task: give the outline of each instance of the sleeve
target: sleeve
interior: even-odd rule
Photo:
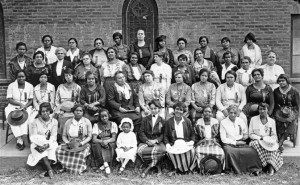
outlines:
[[[141,142],[145,143],[149,140],[146,135],[145,132],[146,132],[146,128],[147,118],[146,118],[142,119],[142,120],[140,129],[138,133],[139,138],[141,141]]]
[[[243,110],[243,108],[246,104],[247,100],[246,99],[246,94],[243,86],[239,84],[235,84],[239,86],[239,90],[241,95],[241,102],[239,106],[239,109],[242,110]]]
[[[166,70],[167,74],[166,72],[167,78],[167,86],[168,88],[171,84],[172,74],[172,69],[167,63],[166,66]]]
[[[107,96],[108,94],[107,101],[108,103],[111,107],[112,108],[116,110],[120,110],[119,109],[121,106],[121,104],[116,102],[115,99],[116,98],[115,95],[114,86],[111,86],[108,91]]]
[[[292,88],[294,92],[294,94],[293,92],[294,96],[292,96],[294,101],[292,101],[292,103],[293,107],[297,110],[299,110],[299,106],[300,102],[299,93],[296,88]]]
[[[143,86],[142,84],[139,88],[138,96],[139,102],[140,105],[143,110],[147,109],[146,108],[146,106],[144,96],[144,91]]]
[[[132,86],[130,85],[131,90],[132,89],[133,103],[133,104],[135,108],[140,107],[139,98],[135,91],[134,91]]]
[[[250,98],[251,89],[252,85],[251,85],[247,86],[245,93],[246,95],[246,102],[249,103],[251,101]]]
[[[33,91],[33,105],[36,110],[39,110],[39,106],[38,101],[36,97],[36,93],[37,92]]]
[[[88,134],[87,132],[88,136],[88,138],[89,136],[91,140],[92,134],[92,129],[93,131],[92,125],[89,119],[86,119],[87,123],[87,130]]]
[[[7,95],[6,98],[8,99],[13,98],[13,83],[11,83],[8,87],[7,91]]]
[[[60,97],[61,86],[58,86],[55,99],[55,105],[57,108],[60,104],[60,100],[61,102]]]
[[[114,122],[112,122],[111,133],[116,133],[117,135],[118,131],[118,127],[116,123]]]
[[[236,141],[232,139],[228,138],[227,137],[226,129],[225,128],[222,122],[221,121],[220,128],[220,136],[223,143],[228,144],[236,145]]]
[[[168,48],[169,58],[169,65],[172,66],[174,65],[174,57],[173,52],[169,49]]]
[[[14,63],[13,65],[12,60],[9,64],[9,77],[11,82],[15,81],[16,79],[15,72]]]
[[[274,108],[274,94],[272,89],[269,85],[268,87],[269,95],[269,102],[268,100],[269,104],[269,108],[268,113],[270,115],[272,115]]]
[[[99,70],[99,74],[101,83],[104,83],[104,69],[103,64]]]
[[[240,118],[239,120],[241,125],[244,125],[242,126],[243,130],[243,135],[242,139],[245,140],[249,137],[248,124],[244,122],[244,120]]]
[[[55,105],[55,86],[51,84],[52,86],[51,92],[50,93],[50,97],[51,99],[50,102],[53,109]]]
[[[252,117],[250,122],[249,129],[249,135],[250,139],[254,140],[258,140],[261,139],[261,136],[260,136],[256,134],[255,133],[254,129],[255,121],[255,117]]]
[[[171,135],[170,131],[171,132],[169,124],[170,124],[168,120],[165,125],[164,132],[164,143],[166,144],[170,144],[169,135],[170,133]]]
[[[161,134],[157,139],[158,143],[163,142],[164,136],[165,122],[165,120],[164,119],[160,119],[162,120],[161,123],[162,123]]]
[[[162,87],[163,86],[160,86],[159,93],[159,100],[161,104],[161,105],[164,109],[165,105],[165,93]]]
[[[55,141],[57,140],[58,126],[58,121],[57,120],[53,118],[52,122],[53,120],[53,125],[51,129],[51,133],[50,140]]]
[[[261,66],[262,62],[262,56],[260,47],[256,45],[258,48],[258,53],[257,58],[258,56],[256,64],[257,67]]]
[[[190,65],[193,66],[194,64],[194,57],[191,51],[189,51],[189,57]]]
[[[99,85],[99,90],[100,96],[99,100],[98,100],[101,106],[104,107],[106,102],[106,95],[104,87],[100,86]]]
[[[28,89],[29,93],[28,91],[29,95],[28,93],[28,99],[33,99],[33,86],[30,84]]]
[[[80,104],[85,105],[83,104],[87,103],[85,100],[85,98],[86,92],[84,87],[80,92]]]
[[[195,103],[195,85],[194,83],[191,87],[191,99],[190,103]]]
[[[122,139],[123,133],[120,133],[117,139],[116,146],[117,144],[117,148],[123,147],[122,145],[122,141],[123,137]]]
[[[212,85],[212,90],[210,104],[212,106],[216,104],[216,88],[214,84],[210,84]]]
[[[187,90],[185,100],[185,104],[187,107],[188,109],[189,104],[190,106],[191,100],[191,90],[190,86],[187,86]]]
[[[220,85],[217,89],[216,94],[216,104],[219,110],[222,111],[226,109],[225,105],[224,107],[221,101],[221,95],[222,97],[221,93],[221,89],[223,86],[224,85]]]
[[[131,132],[131,145],[133,148],[137,148],[137,139],[135,138],[137,138],[134,132]]]
[[[92,135],[99,135],[99,131],[98,126],[99,125],[95,124],[94,123],[92,131]]]
[[[268,118],[272,120],[271,123],[272,132],[271,133],[271,137],[277,141],[278,141],[277,132],[276,127],[276,123],[274,119],[270,118]]]
[[[171,87],[173,86],[170,86],[166,94],[166,105],[169,107],[173,106],[174,104],[171,99]]]
[[[37,135],[38,131],[37,130],[37,125],[36,121],[37,121],[35,118],[34,120],[31,124],[31,135]],[[51,132],[51,134],[52,134],[52,133]]]

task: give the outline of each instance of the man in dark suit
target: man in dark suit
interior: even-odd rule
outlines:
[[[69,68],[73,69],[73,66],[71,62],[67,60],[64,59],[65,55],[66,55],[66,51],[64,48],[60,47],[58,47],[55,52],[56,55],[58,59],[58,61],[57,61],[52,64],[51,65],[52,72],[51,76],[52,78],[51,83],[55,86],[56,90],[57,88],[60,84],[64,83],[64,69],[65,71],[68,67]]]

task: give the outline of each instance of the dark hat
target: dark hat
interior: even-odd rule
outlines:
[[[280,122],[291,122],[295,120],[297,117],[298,119],[298,113],[297,111],[287,107],[283,107],[283,108],[276,110],[275,115],[275,119],[279,121]]]
[[[207,156],[205,156],[200,162],[200,169],[202,174],[220,174],[222,171],[222,165],[220,159],[216,158],[215,156],[209,155]]]
[[[13,126],[17,126],[21,125],[26,122],[26,121],[28,118],[28,112],[26,110],[22,109],[23,110],[17,109],[19,110],[15,110],[11,112],[10,112],[7,118],[8,123]]]
[[[78,152],[82,151],[87,148],[87,144],[80,146],[80,142],[78,141],[71,141],[71,142],[65,145],[62,145],[61,148],[62,149],[69,152]]]

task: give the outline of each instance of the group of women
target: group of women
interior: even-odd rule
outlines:
[[[278,55],[273,51],[268,51],[266,64],[262,65],[261,51],[252,33],[247,34],[244,40],[245,44],[240,52],[230,46],[230,39],[225,37],[221,40],[222,50],[215,54],[208,44],[208,39],[205,35],[199,38],[200,47],[195,50],[194,55],[185,48],[187,41],[183,38],[178,39],[177,44],[179,49],[173,52],[166,47],[166,36],[161,35],[156,40],[156,46],[154,50],[151,45],[145,41],[145,32],[138,29],[137,36],[138,40],[129,47],[122,43],[122,36],[119,32],[112,35],[116,45],[103,49],[104,41],[97,37],[94,42],[95,49],[88,52],[80,51],[76,38],[69,38],[68,43],[70,48],[67,52],[64,48],[52,46],[53,40],[49,34],[42,38],[43,46],[34,53],[32,60],[25,55],[27,48],[25,43],[19,42],[16,47],[18,54],[10,63],[10,76],[12,81],[7,90],[8,107],[4,110],[12,131],[17,140],[17,148],[23,151],[28,131],[31,144],[31,153],[28,158],[28,164],[34,166],[41,160],[48,171],[40,175],[53,178],[54,173],[51,165],[58,162],[63,166],[59,172],[65,171],[81,175],[87,168],[87,162],[99,172],[104,171],[106,175],[111,173],[111,163],[115,155],[121,163],[118,173],[122,174],[129,160],[135,161],[137,154],[148,166],[140,176],[146,177],[151,167],[158,167],[158,176],[161,175],[160,162],[165,155],[173,162],[174,169],[169,175],[181,172],[188,172],[198,168],[201,173],[214,173],[227,172],[259,174],[262,169],[273,175],[283,164],[280,152],[289,127],[297,123],[299,104],[299,93],[291,84],[289,79],[280,66],[275,64]]]

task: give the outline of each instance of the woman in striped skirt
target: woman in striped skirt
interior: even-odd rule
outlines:
[[[138,136],[141,141],[138,148],[138,155],[142,158],[143,162],[148,164],[148,166],[141,175],[144,179],[150,169],[151,168],[156,166],[158,170],[158,172],[157,176],[161,176],[161,169],[159,165],[158,166],[158,161],[164,156],[166,152],[166,148],[164,143],[163,142],[164,125],[165,123],[164,119],[160,116],[158,115],[161,108],[161,106],[159,100],[153,100],[148,103],[150,111],[151,109],[151,114],[143,119],[140,130],[138,134]]]
[[[191,170],[195,168],[197,166],[200,170],[202,172],[207,172],[207,170],[213,173],[220,173],[222,170],[222,165],[224,162],[224,152],[219,143],[219,124],[217,119],[213,118],[212,117],[212,109],[210,106],[206,106],[203,111],[203,118],[199,119],[197,122],[195,126],[196,144],[196,153],[193,165],[192,164]],[[214,172],[210,171],[213,170],[214,171],[213,169],[204,169],[203,162],[201,164],[201,160],[208,156],[213,156],[215,160],[219,160],[217,161],[219,164],[218,169],[215,169],[215,172]]]
[[[172,162],[174,166],[175,170],[169,173],[169,177],[180,171],[183,172],[187,172],[189,171],[193,161],[195,152],[193,145],[194,145],[195,135],[193,127],[191,121],[187,118],[182,115],[185,109],[185,103],[179,102],[173,105],[174,113],[174,117],[173,117],[166,121],[164,132],[164,143],[166,144],[166,148],[168,155]]]

